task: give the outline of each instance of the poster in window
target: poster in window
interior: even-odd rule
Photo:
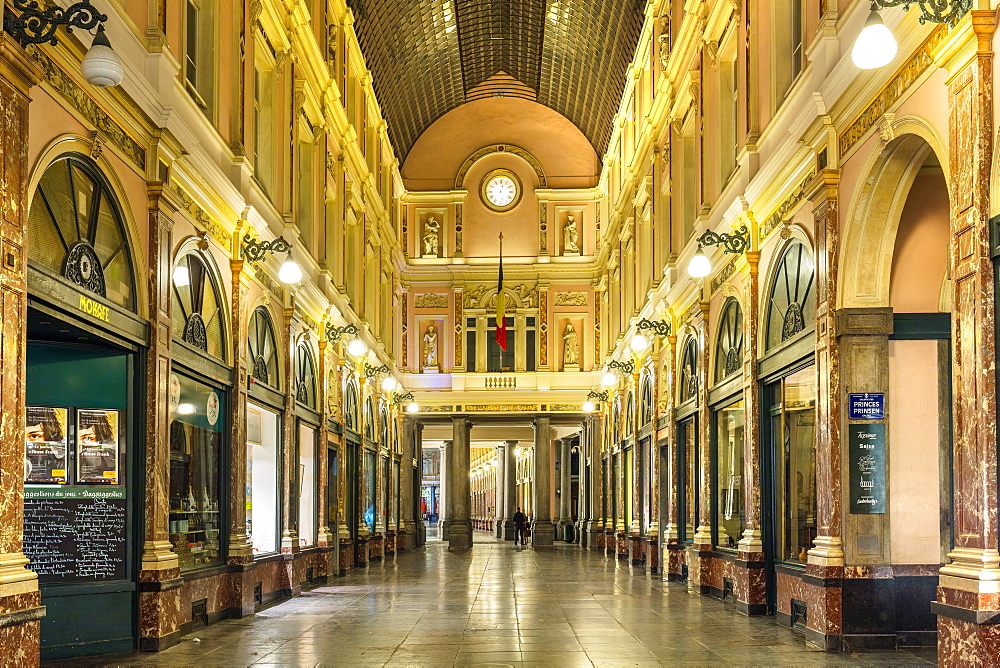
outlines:
[[[77,414],[76,453],[77,461],[77,484],[117,484],[119,480],[119,412],[115,410],[96,410],[78,409]]]
[[[28,483],[44,483],[67,484],[67,430],[68,408],[27,406],[25,428],[26,432],[24,474],[24,480]]]

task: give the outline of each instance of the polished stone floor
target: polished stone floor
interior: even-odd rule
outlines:
[[[546,553],[496,542],[483,533],[470,554],[450,554],[443,543],[431,541],[424,549],[382,562],[241,620],[227,620],[189,635],[178,646],[157,654],[137,654],[48,663],[52,665],[301,666],[380,665],[471,666],[613,666],[744,665],[748,666],[867,665],[899,666],[935,664],[935,649],[849,654],[819,652],[807,646],[799,635],[765,618],[746,618],[714,599],[689,594],[683,586],[633,572],[626,566],[575,546],[559,545]]]

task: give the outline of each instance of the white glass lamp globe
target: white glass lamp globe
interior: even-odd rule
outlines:
[[[289,254],[279,270],[278,277],[283,283],[290,284],[297,283],[302,280],[303,275],[301,269],[297,263],[293,260]]]
[[[643,334],[637,334],[632,337],[630,344],[630,348],[635,352],[640,352],[646,349],[649,345],[649,341]]]
[[[92,85],[99,87],[117,86],[122,82],[124,75],[122,64],[119,58],[112,48],[102,26],[99,26],[97,35],[94,40],[92,45],[81,63],[81,73],[86,81]]]
[[[348,353],[355,357],[359,357],[367,353],[367,345],[360,339],[353,339],[348,346]]]
[[[390,392],[397,388],[397,380],[391,376],[387,376],[382,382],[382,387],[386,392]]]
[[[186,403],[180,403],[177,407],[177,413],[183,415],[191,415],[196,412],[196,408],[194,404],[185,402]]]
[[[874,69],[884,66],[893,60],[897,52],[897,43],[891,31],[883,22],[877,11],[871,11],[864,27],[857,39],[852,49],[851,56],[854,63],[859,69]]]
[[[419,405],[415,402],[410,402],[407,406],[407,411],[410,413],[417,413],[419,410]]]
[[[183,264],[179,264],[173,269],[172,278],[173,282],[176,287],[184,287],[190,285],[190,279],[188,267]]]
[[[604,373],[601,380],[601,384],[606,387],[614,385],[617,381],[617,376],[613,372],[609,371]]]
[[[702,278],[707,276],[711,271],[711,264],[700,247],[692,258],[688,266],[688,272],[691,277],[696,278]]]
[[[582,407],[583,411],[589,413],[594,411],[595,407],[594,403],[588,400],[584,403]]]

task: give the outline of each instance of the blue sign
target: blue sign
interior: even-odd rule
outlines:
[[[885,419],[885,393],[848,393],[848,420],[880,420]]]

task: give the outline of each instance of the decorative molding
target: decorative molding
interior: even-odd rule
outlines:
[[[812,181],[816,174],[815,168],[812,168],[798,183],[791,192],[762,223],[759,233],[760,240],[762,241],[772,233],[783,221],[791,210],[800,203],[805,196],[807,184]]]
[[[448,294],[426,293],[415,295],[414,304],[414,308],[447,308],[448,302]]]
[[[540,407],[536,404],[467,404],[463,406],[463,412],[537,412]]]
[[[282,286],[268,275],[261,267],[257,267],[255,274],[255,278],[261,285],[265,287],[270,294],[274,296],[279,303],[282,303],[284,299],[284,292]]]
[[[585,306],[588,304],[587,293],[583,292],[558,292],[555,296],[555,306]]]
[[[134,139],[108,114],[68,75],[61,69],[37,46],[29,45],[25,50],[28,55],[42,70],[43,79],[58,92],[99,131],[126,154],[131,161],[144,172],[146,167],[146,149]]]
[[[697,315],[701,313],[701,302],[695,301],[683,312],[680,318],[680,322],[685,323],[691,320]]]
[[[463,343],[464,321],[462,291],[456,291],[455,304],[455,324],[454,328],[455,346],[455,369],[464,369],[463,356]]]
[[[538,317],[539,351],[539,365],[544,368],[548,365],[548,290],[539,290],[538,295],[539,310]]]
[[[408,332],[409,328],[408,311],[408,296],[405,292],[402,296],[401,333],[401,367],[408,370]]]
[[[231,236],[229,232],[199,205],[195,199],[176,181],[172,181],[170,190],[176,194],[180,201],[184,210],[214,239],[227,250],[231,244]]]
[[[872,127],[879,123],[889,108],[907,92],[914,90],[913,85],[920,76],[934,64],[933,52],[946,36],[949,30],[943,25],[939,25],[928,37],[920,47],[895,74],[854,121],[839,135],[838,144],[841,160],[867,133]]]
[[[486,285],[481,285],[469,290],[465,290],[463,302],[465,308],[476,309],[489,309],[495,307],[497,288]],[[513,287],[504,288],[509,299],[514,298],[515,308],[536,308],[538,301],[538,290],[523,283]],[[512,305],[508,301],[508,306]]]
[[[431,412],[440,412],[449,413],[457,411],[461,411],[462,407],[453,405],[441,405],[437,406],[420,406],[420,413]]]
[[[547,240],[548,235],[547,228],[547,202],[539,202],[539,255],[548,255]]]
[[[457,174],[455,184],[455,189],[461,189],[468,173],[474,163],[486,156],[495,153],[508,153],[519,157],[527,162],[535,172],[539,187],[547,187],[547,181],[540,163],[534,156],[524,149],[519,147],[505,144],[496,144],[483,147],[467,158]]]
[[[733,256],[730,260],[716,275],[710,282],[710,291],[713,295],[726,281],[730,277],[734,274],[736,267],[736,262],[739,256]]]

